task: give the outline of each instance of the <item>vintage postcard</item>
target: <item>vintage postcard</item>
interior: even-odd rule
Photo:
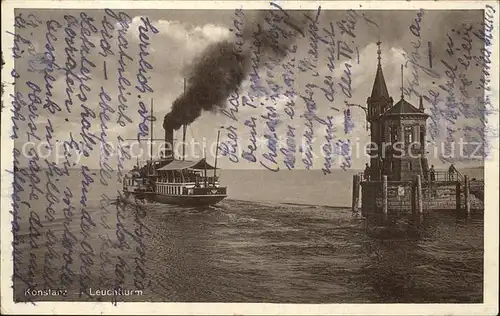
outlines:
[[[1,314],[380,315],[496,315],[498,311],[498,171],[499,3],[493,1],[8,1],[2,1],[1,224]]]

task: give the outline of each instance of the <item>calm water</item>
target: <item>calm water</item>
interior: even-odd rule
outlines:
[[[38,297],[37,300],[90,300],[85,295],[79,296],[80,288],[109,289],[116,283],[129,290],[144,286],[143,296],[123,296],[117,300],[138,301],[327,303],[384,302],[481,302],[483,282],[483,214],[477,214],[468,220],[458,219],[451,213],[430,214],[416,227],[400,227],[398,234],[373,234],[365,221],[352,216],[349,210],[352,173],[336,172],[328,178],[313,172],[285,172],[225,171],[222,176],[229,189],[230,198],[213,207],[194,209],[155,204],[144,204],[145,216],[137,218],[137,207],[130,205],[118,209],[115,204],[103,208],[102,193],[116,199],[116,186],[102,186],[97,180],[89,189],[87,207],[91,225],[81,216],[81,178],[62,179],[57,182],[59,188],[69,187],[74,194],[70,201],[77,209],[65,214],[63,201],[53,206],[55,213],[52,222],[45,218],[47,204],[43,196],[20,209],[20,242],[16,267],[23,279],[16,279],[15,296],[17,300],[26,301],[25,290],[30,283],[34,288],[55,287],[68,289],[68,297]],[[32,233],[30,238],[29,211],[35,211],[40,217],[40,236],[36,238],[33,228],[37,226],[32,213]],[[60,284],[62,275],[70,276],[65,284]],[[47,243],[53,249],[51,256],[47,250]],[[142,226],[142,238],[132,237],[139,234]]]

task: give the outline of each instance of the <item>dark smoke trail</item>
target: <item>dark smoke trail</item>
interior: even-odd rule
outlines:
[[[179,129],[182,125],[191,123],[200,116],[202,110],[208,111],[214,110],[216,106],[221,106],[231,92],[238,88],[243,80],[247,70],[244,63],[245,58],[241,58],[232,52],[234,44],[228,41],[224,41],[209,46],[204,52],[201,59],[197,63],[192,71],[188,80],[186,92],[174,101],[171,112],[166,115],[164,121],[164,128]]]
[[[247,48],[237,53],[239,48],[234,40],[226,40],[211,45],[202,53],[200,58],[195,62],[188,79],[186,92],[174,101],[171,112],[165,116],[163,126],[165,130],[178,129],[184,124],[189,124],[193,122],[200,116],[202,111],[214,111],[224,106],[229,95],[239,87],[249,72],[251,64],[251,51]],[[302,12],[285,12],[275,4],[271,4],[280,10],[272,10],[261,13],[254,23],[246,23],[241,36],[245,46],[249,47],[251,42],[256,36],[261,43],[260,52],[261,66],[263,61],[274,55],[280,59],[286,57],[287,49],[294,41],[297,35],[303,35],[302,29],[304,28],[306,19]],[[276,40],[276,34],[279,34],[278,40]]]

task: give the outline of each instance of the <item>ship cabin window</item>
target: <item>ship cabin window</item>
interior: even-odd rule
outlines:
[[[413,142],[413,127],[411,126],[405,126],[404,129],[404,139],[406,144],[409,144]]]

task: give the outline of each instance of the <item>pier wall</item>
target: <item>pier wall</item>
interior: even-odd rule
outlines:
[[[431,183],[425,182],[421,184],[421,188],[422,196],[421,200],[423,212],[438,210],[454,210],[461,209],[465,210],[466,204],[466,191],[462,182],[454,181],[444,181]],[[418,212],[417,198],[415,198],[417,187],[415,181],[387,181],[387,212],[394,213],[407,213]],[[383,213],[383,181],[364,181],[360,182],[361,192],[361,210],[363,215],[371,213]],[[473,194],[469,194],[468,198],[470,206],[470,210],[484,210],[484,202]],[[457,189],[459,193],[459,197],[457,199]]]

